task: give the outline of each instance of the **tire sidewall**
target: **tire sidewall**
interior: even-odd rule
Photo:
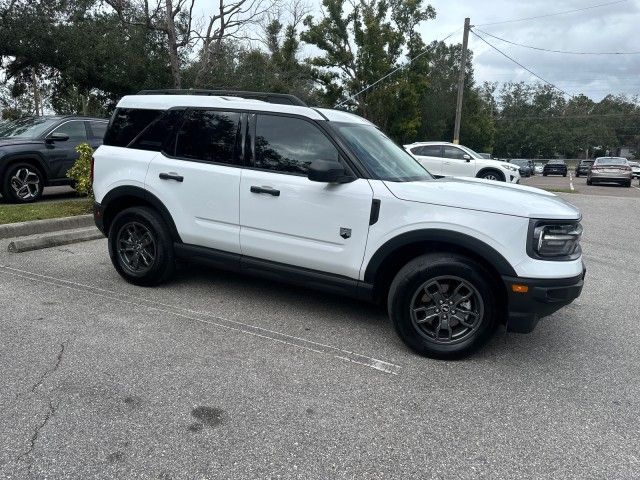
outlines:
[[[3,196],[12,203],[25,204],[32,203],[38,201],[42,196],[45,183],[44,177],[40,169],[30,163],[22,162],[10,164],[5,171],[5,176],[2,187]],[[37,174],[40,182],[40,188],[38,194],[33,198],[26,200],[20,198],[16,196],[10,183],[11,178],[13,177],[16,171],[21,168],[28,168]]]
[[[161,217],[151,209],[144,207],[133,207],[120,212],[114,219],[109,228],[108,241],[108,249],[111,260],[115,268],[124,279],[136,285],[154,285],[163,281],[173,270],[174,263],[173,242]],[[122,226],[131,221],[135,221],[144,225],[152,234],[156,247],[156,256],[152,267],[144,273],[135,273],[124,267],[117,251],[117,236]]]
[[[506,181],[506,177],[501,174],[501,172],[490,170],[491,171],[487,171],[483,172],[480,178],[495,181],[500,181],[504,182]],[[491,179],[487,178],[488,175],[492,175],[496,177],[496,179]]]
[[[406,344],[419,354],[435,358],[450,359],[459,358],[467,355],[483,344],[495,328],[497,311],[495,294],[492,290],[493,283],[490,277],[481,266],[471,261],[457,257],[438,260],[424,258],[427,262],[419,262],[415,265],[408,265],[400,271],[390,293],[389,312],[396,330],[399,335]],[[442,345],[433,343],[425,339],[416,329],[411,320],[410,305],[416,290],[428,280],[440,276],[455,276],[463,279],[475,287],[482,298],[484,305],[484,314],[479,328],[468,337],[457,343],[449,345]]]

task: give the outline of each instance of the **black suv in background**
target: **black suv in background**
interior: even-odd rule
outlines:
[[[588,175],[589,172],[594,162],[594,160],[584,159],[586,160],[581,160],[576,166],[575,171],[575,175],[576,177],[580,177],[580,175]]]
[[[0,190],[5,200],[16,203],[27,203],[36,201],[41,197],[44,186],[63,185],[71,185],[71,180],[65,176],[77,158],[76,146],[81,143],[87,143],[95,148],[101,145],[108,121],[103,119],[73,116],[44,116],[42,117],[28,117],[0,124]]]
[[[564,160],[549,160],[543,168],[543,176],[552,175],[561,175],[565,177],[567,176],[568,170],[567,166]]]

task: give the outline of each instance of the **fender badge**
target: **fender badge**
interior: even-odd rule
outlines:
[[[349,228],[345,228],[341,227],[340,230],[340,236],[345,239],[347,239],[351,237],[351,232],[353,231]]]

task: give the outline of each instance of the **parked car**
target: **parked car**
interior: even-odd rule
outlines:
[[[529,163],[529,160],[523,159],[512,159],[511,158],[510,163],[519,167],[519,172],[521,177],[529,177],[531,176],[533,171]]]
[[[542,174],[544,169],[544,164],[542,163],[536,162],[534,165],[534,170],[536,174]]]
[[[81,143],[88,143],[95,148],[101,145],[108,122],[104,119],[72,116],[45,116],[41,117],[30,117],[4,123],[0,127],[0,179],[3,198],[15,203],[27,203],[36,201],[41,197],[44,187],[55,185],[69,185],[72,181],[65,176],[77,158],[76,146]]]
[[[519,168],[506,162],[484,158],[476,152],[466,147],[447,142],[419,142],[403,146],[407,151],[415,158],[433,175],[437,177],[474,177],[511,183],[518,183],[520,179]]]
[[[640,178],[640,163],[638,162],[633,161],[629,161],[629,166],[631,167],[633,176],[635,178]]]
[[[495,326],[503,320],[511,331],[531,332],[540,318],[575,300],[582,290],[584,273],[580,244],[582,231],[580,211],[551,193],[522,186],[467,179],[436,180],[423,166],[366,119],[343,111],[306,107],[300,100],[295,106],[207,94],[165,94],[161,92],[123,97],[118,104],[102,145],[94,154],[95,223],[108,238],[108,251],[115,269],[126,280],[137,285],[155,285],[170,279],[178,259],[259,275],[312,288],[319,288],[386,304],[396,330],[405,343],[420,354],[446,359],[466,355],[486,342]],[[280,101],[278,94],[269,94],[268,100]]]
[[[568,169],[566,164],[564,160],[550,160],[543,166],[543,176],[552,175],[561,175],[565,177],[567,176]]]
[[[588,175],[590,169],[594,162],[594,160],[590,159],[584,159],[579,162],[576,166],[575,171],[575,175],[576,177],[580,177],[582,175]]]
[[[592,166],[587,177],[587,185],[593,185],[594,183],[611,182],[618,183],[627,187],[631,186],[633,175],[633,171],[626,158],[620,157],[600,157],[595,160]]]

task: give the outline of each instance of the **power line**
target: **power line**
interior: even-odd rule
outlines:
[[[516,19],[480,24],[476,26],[482,26],[497,25],[502,24],[519,22],[538,19],[579,12],[587,10],[611,5],[623,3],[627,2],[627,0],[617,0],[615,1],[593,5],[586,7],[549,14],[535,16]]]
[[[636,55],[640,54],[640,51],[624,52],[587,52],[569,51],[548,49],[534,46],[527,45],[508,40],[479,29],[476,29],[483,34],[498,40],[517,46],[534,50],[546,52],[566,54],[581,55]]]
[[[533,71],[505,53],[501,50],[486,40],[480,35],[476,33],[473,29],[469,30],[478,38],[495,50],[505,57],[519,66],[534,76],[539,79],[553,88],[570,97],[574,97],[572,95],[548,81]]]
[[[399,66],[388,73],[382,77],[358,92],[348,97],[344,100],[335,105],[334,108],[338,108],[366,91],[370,89],[379,83],[391,76],[398,71],[406,67],[410,64],[417,59],[430,51],[431,50],[425,49],[424,51],[418,54],[414,57],[409,59],[405,64]],[[452,32],[438,42],[443,42],[458,32],[463,28],[461,27]]]

